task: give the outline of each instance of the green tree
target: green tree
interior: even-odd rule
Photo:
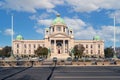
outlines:
[[[36,49],[38,50],[35,50],[35,54],[40,57],[42,56],[42,47],[41,46]]]
[[[109,58],[113,57],[114,50],[111,48],[106,48],[104,49],[105,57],[105,58]]]
[[[0,51],[1,55],[1,56],[10,57],[11,49],[11,47],[7,46],[5,47]]]
[[[40,57],[47,57],[48,53],[48,49],[45,47],[42,48],[41,46],[36,49],[38,50],[35,50],[35,54]]]
[[[83,45],[81,44],[77,45],[75,45],[74,48],[74,56],[80,58],[83,56],[83,53],[85,49]]]

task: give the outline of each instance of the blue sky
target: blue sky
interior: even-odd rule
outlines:
[[[21,34],[24,38],[25,39],[43,39],[44,37],[44,30],[47,26],[48,28],[52,22],[56,17],[56,14],[60,14],[61,16],[64,20],[68,27],[72,27],[74,31],[74,33],[75,39],[86,40],[86,39],[89,40],[93,39],[93,36],[98,35],[105,41],[105,47],[113,46],[113,28],[114,30],[113,23],[113,16],[116,16],[116,46],[119,46],[120,48],[120,5],[119,0],[0,0],[0,47],[5,47],[3,46],[11,45],[11,16],[13,13],[14,17],[14,39],[15,39],[17,35]]]

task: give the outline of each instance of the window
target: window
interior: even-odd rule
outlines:
[[[100,54],[100,50],[98,50],[98,54]]]
[[[98,48],[100,48],[100,44],[98,44]]]
[[[24,44],[24,48],[26,48],[26,44]]]
[[[34,48],[36,48],[36,45],[34,43]]]
[[[17,48],[19,48],[19,44],[17,44]]]
[[[88,50],[86,50],[87,55],[88,54]]]
[[[91,54],[93,54],[93,50],[91,50]]]
[[[65,28],[63,30],[65,33]]]
[[[18,55],[19,51],[17,48],[17,53]]]
[[[29,53],[31,53],[31,50],[29,50]]]
[[[26,53],[26,50],[24,50],[24,53]]]
[[[29,44],[29,48],[31,48],[31,44]]]
[[[93,48],[92,44],[91,47],[92,48]]]
[[[57,27],[57,31],[61,31],[61,27]]]
[[[54,28],[52,28],[52,29],[54,33]]]
[[[88,45],[86,45],[86,48],[88,48]]]

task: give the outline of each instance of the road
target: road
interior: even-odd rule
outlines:
[[[79,66],[74,67],[70,66],[43,66],[41,67],[31,67],[25,68],[25,67],[9,68],[5,68],[0,69],[0,80],[120,80],[120,66],[81,66],[77,67]],[[1,70],[3,69],[3,71]]]

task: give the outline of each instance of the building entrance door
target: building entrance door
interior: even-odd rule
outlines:
[[[62,53],[62,43],[61,42],[57,42],[57,46],[56,44],[57,48],[57,53],[60,54]]]

